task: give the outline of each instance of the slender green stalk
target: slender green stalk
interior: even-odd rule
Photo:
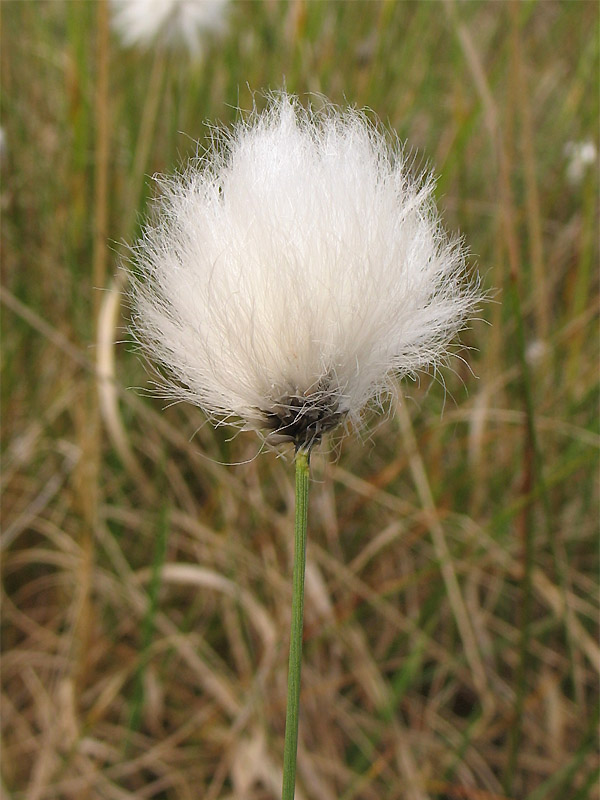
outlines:
[[[288,677],[288,688],[286,718],[284,752],[282,800],[294,800],[295,786],[298,730],[302,648],[304,597],[304,585],[306,554],[309,473],[309,461],[310,455],[308,450],[299,449],[296,454],[294,554],[292,608]]]

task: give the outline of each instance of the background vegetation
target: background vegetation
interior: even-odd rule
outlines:
[[[438,194],[448,228],[462,230],[487,285],[498,292],[463,341],[473,348],[444,375],[446,387],[424,375],[391,416],[315,456],[310,510],[305,647],[297,798],[320,800],[501,800],[586,800],[598,796],[598,382],[597,165],[573,167],[571,142],[598,141],[598,8],[596,2],[302,2],[231,2],[225,34],[207,41],[203,60],[193,64],[185,53],[125,51],[107,27],[103,4],[38,0],[2,3],[2,339],[3,533],[2,796],[9,798],[135,798],[268,800],[278,796],[281,772],[290,594],[293,471],[288,460],[261,453],[254,435],[212,430],[196,408],[163,404],[129,388],[149,386],[146,371],[126,341],[127,310],[118,300],[125,276],[115,279],[123,241],[132,241],[153,188],[149,174],[173,170],[207,134],[206,119],[231,123],[257,90],[279,87],[370,107],[439,172]]]

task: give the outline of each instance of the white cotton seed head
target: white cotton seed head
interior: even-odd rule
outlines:
[[[564,144],[564,153],[567,160],[566,172],[568,181],[575,186],[582,183],[588,171],[595,163],[597,159],[597,149],[595,144],[591,139],[580,141],[569,141]]]
[[[224,26],[224,13],[228,0],[111,0],[113,28],[116,30],[125,46],[137,46],[143,49],[148,49],[155,46],[170,48],[184,47],[195,57],[201,53],[204,35],[208,32],[219,32]]]
[[[170,394],[198,405],[215,420],[237,421],[265,432],[270,441],[290,440],[306,448],[344,419],[356,423],[364,406],[388,393],[397,378],[437,363],[446,356],[448,343],[464,325],[479,299],[476,284],[465,279],[465,255],[460,242],[447,238],[432,200],[433,180],[411,178],[400,147],[356,110],[341,111],[327,105],[321,112],[303,109],[295,97],[282,93],[271,97],[266,112],[255,112],[229,132],[216,130],[210,148],[176,178],[162,178],[155,223],[148,225],[134,250],[135,273],[132,284],[133,330],[148,355],[166,368]]]

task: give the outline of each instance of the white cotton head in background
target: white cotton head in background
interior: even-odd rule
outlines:
[[[168,396],[197,404],[216,422],[230,422],[262,431],[269,442],[287,440],[307,449],[342,421],[359,423],[362,409],[371,401],[381,403],[399,378],[444,361],[452,338],[464,327],[480,299],[477,279],[469,279],[462,242],[445,234],[433,198],[433,179],[411,176],[398,143],[355,109],[340,110],[327,104],[319,111],[303,108],[297,98],[282,92],[271,97],[264,113],[253,112],[230,131],[214,131],[212,145],[180,175],[161,179],[154,221],[148,224],[133,251],[132,318],[134,336],[150,358],[163,366]]]
[[[146,50],[157,46],[172,49],[183,47],[194,57],[201,55],[204,38],[208,33],[221,33],[225,26],[224,16],[228,0],[111,0],[112,18],[112,25],[126,47],[138,47]]]
[[[588,139],[581,141],[570,141],[564,144],[564,153],[567,160],[566,172],[569,183],[575,186],[581,184],[589,169],[596,163],[597,157],[597,148],[593,141]]]

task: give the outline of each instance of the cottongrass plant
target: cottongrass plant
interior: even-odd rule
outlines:
[[[596,145],[591,139],[580,141],[569,141],[564,144],[564,154],[567,161],[566,173],[568,181],[574,186],[581,184],[586,174],[597,160],[598,155]]]
[[[230,131],[215,129],[209,148],[176,177],[161,178],[155,220],[147,226],[133,251],[134,273],[131,284],[133,333],[149,357],[162,365],[167,396],[197,404],[216,424],[229,423],[257,431],[267,444],[292,443],[295,450],[296,476],[295,548],[283,787],[283,800],[294,797],[300,682],[310,449],[338,425],[359,426],[366,405],[381,405],[401,377],[445,360],[451,340],[473,313],[479,297],[478,282],[467,279],[465,254],[459,239],[447,237],[434,204],[432,176],[411,176],[400,144],[360,111],[338,109],[326,103],[318,111],[303,108],[297,99],[284,92],[269,97],[265,112],[253,112]]]
[[[224,14],[228,0],[111,0],[112,12],[112,24],[125,46],[147,49],[157,46],[172,49],[184,46],[193,57],[198,57],[202,51],[203,38],[206,33],[221,31],[224,27]]]

